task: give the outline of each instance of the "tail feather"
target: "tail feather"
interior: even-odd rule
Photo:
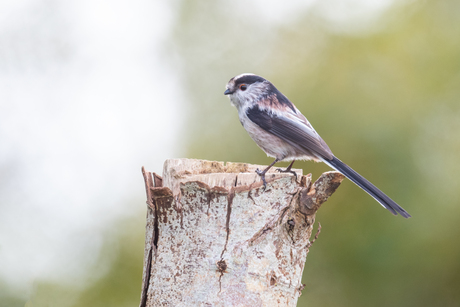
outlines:
[[[408,218],[412,216],[407,212],[395,202],[370,182],[337,158],[333,156],[332,160],[323,159],[323,162],[340,172],[349,179],[365,191],[381,204],[385,208],[395,215],[399,214],[406,218]]]

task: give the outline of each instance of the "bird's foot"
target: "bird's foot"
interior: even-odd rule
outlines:
[[[255,171],[261,178],[262,181],[264,186],[264,191],[265,191],[267,184],[265,177],[265,171],[261,171],[257,168]]]
[[[295,171],[291,170],[291,168],[289,167],[284,170],[280,168],[277,169],[278,172],[283,173],[292,173],[294,175],[296,180],[297,180],[297,173]]]

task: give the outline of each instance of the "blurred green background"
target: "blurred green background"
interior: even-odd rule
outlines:
[[[237,113],[223,93],[227,80],[245,71],[258,74],[272,81],[305,115],[337,156],[388,194],[414,217],[408,220],[393,216],[381,207],[368,195],[346,180],[319,212],[316,220],[322,223],[322,232],[309,253],[304,274],[305,288],[297,306],[460,306],[460,216],[458,175],[460,171],[460,2],[455,0],[421,1],[394,2],[380,14],[373,14],[371,20],[343,23],[326,18],[324,12],[328,2],[319,3],[270,23],[247,9],[245,2],[201,1],[176,1],[174,7],[177,14],[162,53],[163,58],[180,76],[177,84],[186,94],[181,106],[185,116],[178,142],[183,144],[182,157],[263,164],[271,162],[249,137],[238,121]],[[14,296],[5,283],[0,289],[0,306],[136,306],[140,302],[145,212],[142,208],[136,216],[114,222],[105,233],[104,247],[90,271],[98,273],[74,284],[36,280],[29,299]],[[329,169],[326,165],[309,162],[297,162],[295,166],[316,177]],[[144,206],[144,195],[136,195],[126,206]]]

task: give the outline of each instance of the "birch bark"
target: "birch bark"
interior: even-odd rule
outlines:
[[[301,170],[296,170],[298,181],[289,173],[276,173],[275,169],[265,175],[268,183],[265,190],[255,170],[264,166],[246,164],[184,159],[170,159],[164,163],[163,177],[143,170],[146,187],[148,209],[146,229],[146,241],[144,259],[143,286],[140,307],[167,306],[295,306],[303,288],[301,280],[310,242],[316,212],[320,206],[337,188],[344,178],[339,172],[325,172],[315,183],[311,184],[311,175],[303,176]]]

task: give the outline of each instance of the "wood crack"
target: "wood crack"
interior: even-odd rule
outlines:
[[[232,209],[232,205],[235,194],[235,191],[233,187],[231,187],[229,192],[227,196],[227,205],[226,226],[226,239],[224,247],[221,254],[221,258],[219,262],[217,263],[219,270],[220,274],[219,279],[220,293],[222,288],[221,279],[223,275],[226,271],[227,266],[223,257],[224,254],[227,249],[228,239],[229,241],[230,230],[230,226],[229,226]],[[225,269],[222,269],[223,265],[224,263],[225,265]]]

